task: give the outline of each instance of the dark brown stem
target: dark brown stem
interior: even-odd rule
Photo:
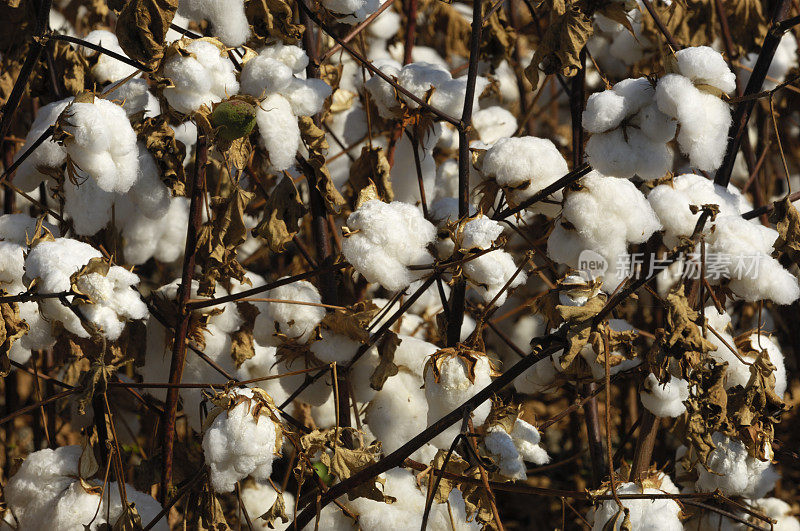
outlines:
[[[641,481],[645,476],[650,464],[654,446],[658,433],[660,423],[660,419],[644,408],[642,413],[640,426],[631,469],[630,481]]]
[[[191,296],[191,288],[196,259],[197,238],[202,222],[203,189],[208,153],[207,140],[200,127],[198,130],[194,171],[189,186],[190,199],[189,222],[185,247],[181,281],[176,297],[177,302],[178,320],[175,330],[169,379],[169,383],[180,383],[185,362],[189,322],[191,313],[187,306]],[[163,430],[162,439],[163,463],[160,496],[163,504],[168,498],[172,479],[173,451],[175,439],[175,425],[179,396],[179,388],[169,388],[167,392],[162,426]]]
[[[403,65],[408,64],[412,62],[412,54],[416,36],[417,14],[417,0],[404,0],[404,9],[406,17],[406,29],[404,43],[404,50]]]
[[[776,51],[783,34],[782,22],[786,19],[790,4],[789,0],[780,0],[775,9],[770,28],[762,44],[762,48],[743,94],[743,98],[759,92],[764,82]],[[730,180],[736,156],[747,132],[747,124],[755,104],[756,99],[746,99],[736,105],[728,135],[729,140],[723,161],[714,178],[715,185],[727,186]]]
[[[642,0],[645,7],[650,15],[653,19],[657,27],[664,37],[667,42],[674,51],[678,51],[680,49],[680,45],[675,40],[657,13],[649,0]]]

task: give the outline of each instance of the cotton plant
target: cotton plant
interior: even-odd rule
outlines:
[[[84,339],[96,334],[112,341],[120,337],[127,321],[140,320],[147,317],[147,307],[134,287],[139,283],[139,276],[120,266],[110,265],[102,259],[102,254],[89,244],[68,238],[51,238],[43,238],[32,246],[25,257],[24,277],[28,283],[32,282],[36,293],[63,293],[66,300],[73,304],[74,308],[66,307],[58,298],[44,298],[37,301],[41,315],[48,321],[60,323],[66,330]]]
[[[182,39],[171,46],[160,68],[160,75],[170,81],[163,91],[163,95],[170,107],[179,113],[188,114],[199,110],[203,105],[210,106],[238,93],[239,85],[233,64],[229,58],[222,43],[210,38],[201,39]]]
[[[637,175],[646,180],[661,178],[672,168],[673,153],[668,143],[675,137],[676,122],[658,109],[655,100],[655,88],[646,77],[633,79],[626,79],[615,84],[611,89],[592,94],[589,98],[582,116],[583,129],[592,134],[586,145],[586,153],[591,166],[604,175],[627,178]]]
[[[719,96],[732,94],[736,87],[736,79],[720,53],[707,46],[685,48],[675,53],[675,73],[667,74],[658,81],[655,98],[659,111],[677,120],[679,128],[676,139],[682,153],[687,156],[692,166],[704,171],[715,171],[721,164],[728,141],[728,132],[731,121],[730,106]]]
[[[320,112],[326,98],[331,95],[331,86],[319,79],[306,79],[302,76],[309,60],[304,50],[298,46],[279,44],[262,48],[257,56],[250,59],[243,65],[241,75],[241,92],[255,97],[260,102],[256,112],[256,119],[262,144],[269,154],[270,163],[274,171],[284,170],[294,165],[295,156],[302,145],[298,117],[312,116]]]
[[[643,406],[654,415],[658,417],[679,417],[687,410],[683,402],[689,398],[689,382],[668,374],[666,382],[660,382],[653,373],[649,373],[643,383],[639,395]]]
[[[380,0],[324,0],[320,3],[333,14],[334,14],[339,22],[350,24],[356,24],[364,21],[368,16],[377,11],[380,6]]]
[[[446,68],[435,64],[424,62],[414,62],[402,66],[394,60],[383,60],[376,65],[386,75],[395,79],[400,86],[418,98],[425,100],[430,91],[428,103],[436,109],[454,117],[460,116],[464,106],[466,77],[454,78]],[[369,79],[364,85],[382,117],[388,119],[401,118],[403,106],[413,110],[420,108],[418,104],[377,75]],[[476,82],[475,94],[480,94],[488,84],[488,80],[479,75]],[[477,110],[478,103],[476,97],[473,110]]]
[[[251,34],[250,27],[245,12],[244,0],[180,0],[177,13],[182,16],[195,21],[206,20],[210,22],[212,35],[219,39],[226,47],[241,47],[249,38]]]
[[[432,424],[462,404],[491,383],[494,373],[492,365],[486,354],[475,351],[461,351],[451,348],[438,351],[429,357],[424,369],[425,394],[428,404],[428,425]],[[460,430],[461,424],[457,423],[443,431],[429,442],[434,446],[447,451]],[[472,412],[472,419],[475,427],[481,426],[489,414],[490,406],[489,402],[484,402]]]
[[[696,208],[708,204],[716,204],[720,212],[704,226],[706,256],[719,265],[715,267],[719,274],[708,281],[716,285],[726,278],[730,288],[737,296],[749,301],[769,299],[779,304],[788,304],[800,297],[800,288],[796,276],[787,270],[772,256],[773,246],[779,235],[776,230],[745,219],[740,215],[750,209],[746,201],[734,187],[730,186],[726,189],[698,175],[685,174],[674,178],[672,182],[655,187],[648,196],[648,201],[662,223],[664,230],[664,240],[667,245],[674,245],[682,238],[689,237],[693,233],[701,214]]]
[[[612,292],[630,272],[625,267],[629,244],[644,243],[663,226],[645,197],[630,181],[601,175],[595,171],[582,178],[577,189],[565,194],[562,213],[547,241],[547,255],[555,261],[579,269],[582,252],[590,251],[605,260],[606,269],[603,273],[603,291]]]
[[[642,17],[644,16],[641,9],[632,9],[627,11],[625,15],[633,32],[617,21],[609,18],[600,13],[595,14],[593,18],[594,31],[587,44],[588,49],[604,73],[617,78],[625,77],[630,67],[641,61],[647,53],[652,51],[653,45],[642,33],[643,24]]]
[[[103,480],[84,476],[90,467],[86,463],[87,458],[81,446],[74,445],[36,451],[30,454],[4,487],[4,495],[7,507],[22,529],[51,529],[57,531],[70,531],[78,529],[88,529],[95,530],[103,528],[104,524],[114,526],[124,513],[117,482],[109,482],[103,486]],[[143,523],[151,522],[161,511],[161,505],[149,495],[138,491],[130,485],[125,485],[126,498],[129,504],[133,504]],[[166,531],[168,527],[167,521],[163,519],[152,528],[161,531]]]
[[[538,430],[533,426],[520,418],[515,418],[511,432],[507,431],[507,426],[502,423],[492,424],[486,430],[483,443],[491,455],[498,463],[500,473],[513,480],[525,480],[527,476],[525,462],[531,462],[537,465],[543,465],[549,462],[550,458],[545,450],[540,446],[541,436]]]
[[[345,258],[366,280],[377,283],[391,291],[397,291],[403,289],[426,274],[425,270],[411,270],[409,266],[431,264],[433,259],[426,247],[435,239],[436,228],[424,218],[421,211],[415,206],[400,202],[385,203],[374,198],[365,202],[348,217],[345,235],[342,241],[342,252]]]
[[[277,415],[277,411],[271,397],[263,391],[245,388],[230,391],[213,399],[218,405],[211,412],[206,422],[207,427],[204,431],[202,445],[206,464],[209,468],[211,484],[217,492],[233,492],[236,482],[250,476],[257,480],[267,481],[270,477],[275,456],[279,455],[282,442],[282,427]]]
[[[773,90],[776,86],[784,81],[789,71],[798,66],[798,58],[797,54],[798,46],[797,40],[792,32],[785,32],[782,37],[767,72],[767,78],[762,85],[761,90]],[[741,59],[743,67],[738,73],[744,87],[748,82],[753,68],[757,60],[758,54],[751,52]]]
[[[500,138],[485,152],[480,170],[487,180],[491,181],[506,192],[509,202],[513,204],[518,204],[531,197],[556,181],[568,173],[567,163],[551,140],[529,136],[519,137]],[[530,212],[553,216],[557,214],[563,193],[559,190],[547,197],[548,202],[538,202],[528,208]]]
[[[621,499],[622,509],[615,499],[604,500],[591,510],[588,516],[593,531],[608,529],[618,530],[623,529],[630,529],[636,531],[652,530],[667,531],[678,531],[684,529],[681,519],[681,507],[676,500],[664,498]],[[632,482],[617,483],[615,487],[618,495],[630,494],[637,495],[648,495],[679,494],[679,490],[668,476],[662,473],[658,473],[640,483]],[[611,494],[611,490],[607,488],[604,494]]]
[[[83,53],[89,58],[96,58],[94,64],[91,69],[91,72],[96,81],[100,83],[117,82],[130,76],[137,72],[137,68],[133,66],[103,53],[100,53],[87,47],[82,47]],[[84,37],[85,41],[126,57],[125,51],[120,47],[117,36],[113,33],[106,30],[98,29],[91,32]]]
[[[484,302],[488,303],[496,299],[495,304],[501,305],[505,302],[507,291],[522,285],[528,277],[524,271],[519,271],[511,254],[498,248],[468,260],[462,265],[462,270],[469,283],[477,290]],[[470,252],[479,252],[491,249],[504,230],[500,223],[482,215],[478,215],[457,228],[451,236],[459,251],[468,257]],[[507,290],[502,290],[508,284]]]

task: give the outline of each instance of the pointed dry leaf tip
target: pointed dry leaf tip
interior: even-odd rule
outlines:
[[[157,66],[164,55],[164,50],[166,46],[166,35],[178,7],[178,0],[131,0],[125,6],[119,15],[116,25],[116,33],[120,46],[130,58],[142,63],[151,70]]]
[[[301,199],[296,186],[290,177],[284,176],[272,191],[267,199],[264,209],[264,217],[252,231],[254,235],[264,238],[267,242],[271,251],[277,253],[284,251],[286,246],[298,232],[300,221],[307,211]]]
[[[0,303],[0,376],[5,377],[10,371],[11,366],[9,358],[9,354],[14,343],[26,334],[29,330],[29,325],[20,316],[18,303],[10,302],[12,303]],[[0,297],[8,295],[6,291],[0,289]]]
[[[464,346],[460,345],[459,346],[440,349],[429,357],[424,368],[424,373],[427,374],[430,369],[434,382],[440,383],[442,375],[442,370],[444,365],[453,361],[456,361],[465,367],[466,376],[471,383],[475,384],[476,374],[476,367],[481,359],[488,359],[486,354],[478,351],[472,350]]]

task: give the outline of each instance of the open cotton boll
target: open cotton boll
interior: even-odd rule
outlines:
[[[677,122],[672,118],[660,111],[655,100],[649,104],[640,109],[631,119],[631,123],[638,128],[651,141],[657,143],[666,143],[672,140],[675,136],[677,128]]]
[[[123,193],[127,192],[137,179],[138,169],[138,153],[136,135],[123,108],[110,101],[96,97],[93,102],[72,102],[65,110],[60,120],[62,129],[67,135],[63,142],[68,156],[80,170],[96,181],[99,188],[105,191]]]
[[[421,204],[420,190],[413,144],[406,135],[403,135],[397,143],[395,154],[395,162],[391,170],[391,179],[394,195],[394,200],[412,204]],[[442,125],[437,123],[419,140],[417,150],[424,189],[427,191],[435,188],[436,172],[436,161],[434,157],[434,149],[442,131]]]
[[[163,94],[170,106],[178,112],[188,114],[197,110],[204,104],[209,106],[238,93],[239,87],[233,64],[222,49],[214,44],[205,40],[184,40],[185,48],[191,55],[185,56],[180,53],[173,54],[163,65],[163,76],[171,80],[172,85],[164,89]]]
[[[744,202],[740,192],[731,184],[726,188],[715,184],[709,179],[701,175],[689,174],[675,176],[671,183],[659,185],[652,189],[648,195],[647,199],[663,226],[664,230],[664,242],[671,247],[677,244],[681,236],[691,236],[702,212],[691,213],[690,205],[700,207],[705,204],[715,204],[719,206],[721,216],[730,215],[738,215],[742,209]],[[712,225],[708,223],[704,229],[704,233],[708,234]]]
[[[662,498],[650,499],[643,499],[625,499],[621,500],[622,505],[628,510],[628,517],[631,531],[681,531],[684,527],[680,520],[681,506],[673,499]],[[606,529],[621,530],[624,518],[622,514],[617,518],[619,507],[614,499],[601,501],[590,513],[589,517],[593,524],[592,531],[598,531]],[[645,487],[632,482],[615,485],[617,494],[675,494],[679,492],[668,476],[660,474],[661,483],[659,488]]]
[[[243,45],[250,36],[250,26],[245,14],[244,0],[180,0],[177,11],[183,16],[196,21],[204,19],[209,21],[212,26],[212,34],[223,42],[227,47],[237,47]]]
[[[482,171],[487,177],[495,179],[497,184],[510,190],[511,198],[518,203],[532,196],[568,173],[567,163],[554,144],[548,139],[527,136],[500,139],[485,153]],[[528,208],[531,212],[549,215],[557,213],[558,206],[540,202]],[[552,194],[549,199],[561,201],[561,191]]]
[[[489,218],[483,215],[480,215],[464,224],[463,228],[460,235],[461,241],[460,248],[467,251],[475,249],[486,249],[490,248],[492,244],[503,232],[503,227],[500,223]]]
[[[451,349],[438,351],[429,358],[424,369],[425,396],[428,402],[428,426],[434,423],[490,384],[492,380],[492,367],[488,357],[484,354],[477,352],[457,353]],[[440,449],[448,449],[454,438],[459,432],[460,426],[456,424],[445,430],[429,442]],[[490,406],[489,402],[485,402],[472,412],[475,427],[482,425],[489,412]]]
[[[268,512],[275,502],[279,494],[269,483],[255,482],[248,482],[241,488],[241,497],[242,503],[250,518],[255,529],[269,529],[267,522],[259,516]],[[293,513],[292,509],[295,505],[295,497],[289,492],[285,490],[282,494],[287,513],[291,516]],[[291,522],[284,522],[279,518],[275,520],[272,528],[278,531],[283,531],[291,526]],[[240,518],[244,521],[243,513]]]
[[[499,458],[499,464],[502,474],[513,479],[522,480],[526,479],[526,471],[525,460],[540,465],[546,464],[550,459],[545,450],[539,446],[541,438],[537,429],[522,419],[517,418],[510,434],[500,424],[489,427],[484,438],[484,443],[488,450]]]
[[[754,501],[752,505],[755,510],[764,515],[777,521],[772,526],[773,531],[800,531],[800,521],[794,514],[794,509],[786,502],[777,498],[764,498]]]
[[[133,504],[144,525],[154,520],[162,510],[162,506],[150,495],[136,490],[133,486],[126,484],[125,488],[126,500],[128,504]],[[119,486],[118,482],[109,482],[106,488],[105,496],[103,496],[104,504],[103,512],[108,514],[108,521],[114,523],[121,517],[123,509]],[[163,518],[151,528],[157,531],[169,531],[169,525],[166,518]]]
[[[715,448],[709,455],[707,462],[707,468],[699,463],[695,466],[698,476],[694,489],[699,492],[709,492],[719,489],[722,494],[728,496],[741,496],[745,498],[762,498],[773,489],[779,477],[778,473],[769,461],[762,461],[749,455],[746,447],[740,440],[732,439],[718,432],[711,435]]]
[[[311,116],[320,112],[327,97],[331,95],[332,89],[326,82],[320,79],[307,79],[293,78],[282,93],[291,104],[293,113],[297,116]]]
[[[276,58],[268,47],[258,55],[245,63],[242,67],[240,78],[241,92],[258,98],[262,98],[271,93],[282,91],[288,87],[293,78],[292,68]]]
[[[128,196],[137,206],[144,215],[152,219],[160,219],[165,216],[170,206],[171,195],[169,189],[162,181],[160,177],[160,170],[155,160],[143,143],[138,143],[138,176],[134,184],[129,191]]]
[[[33,238],[37,222],[36,218],[31,217],[26,214],[5,214],[0,216],[0,240],[10,243],[15,243],[21,245],[26,245],[29,240]],[[43,223],[43,227],[49,230],[56,237],[60,235],[58,228],[45,220]]]
[[[497,249],[468,261],[463,264],[463,271],[468,280],[476,289],[485,302],[491,302],[511,279],[509,287],[496,300],[495,304],[502,305],[506,300],[507,292],[525,283],[527,276],[524,271],[517,272],[518,268],[513,259],[512,255],[501,249]],[[515,273],[518,274],[511,280]]]
[[[126,263],[136,265],[143,264],[152,257],[164,263],[172,262],[182,255],[185,246],[186,230],[182,229],[188,221],[188,199],[180,197],[168,198],[168,204],[167,209],[161,217],[153,219],[140,210],[132,201],[132,193],[115,202],[116,217],[123,239],[123,253]],[[165,185],[158,183],[161,187]]]
[[[433,242],[436,232],[435,227],[423,217],[422,213],[417,207],[401,202],[384,203],[378,200],[371,200],[364,203],[347,218],[347,225],[350,231],[342,241],[342,252],[349,263],[370,282],[377,282],[390,291],[396,291],[404,288],[422,275],[424,271],[410,271],[407,266],[430,263],[432,258],[426,249],[427,245]]]
[[[458,78],[448,80],[436,86],[435,90],[430,99],[430,104],[438,110],[443,112],[451,117],[460,116],[463,111],[465,101],[467,80],[467,76],[463,76]],[[473,112],[477,111],[479,107],[478,97],[489,84],[489,80],[482,76],[477,76],[472,107]]]
[[[229,392],[226,397],[235,405],[222,408],[204,434],[202,445],[206,464],[209,468],[211,483],[216,492],[232,492],[236,482],[250,475],[257,480],[267,480],[271,476],[274,457],[279,454],[282,438],[281,426],[272,418],[274,406],[266,393],[258,393],[246,388]],[[260,411],[255,410],[257,405],[263,406]]]
[[[255,321],[254,332],[255,339],[265,345],[275,344],[274,334],[278,332],[300,343],[306,343],[314,330],[326,313],[324,307],[304,304],[288,304],[276,302],[257,302],[256,306],[260,312]],[[301,280],[296,282],[274,288],[265,293],[263,297],[279,300],[306,302],[317,304],[321,304],[321,297],[316,287],[308,281]]]
[[[274,171],[280,171],[290,168],[295,163],[295,156],[301,144],[300,132],[296,116],[293,112],[291,104],[285,97],[276,93],[268,96],[259,106],[256,112],[256,119],[262,145],[268,152],[271,165]]]
[[[783,353],[775,339],[765,334],[753,333],[743,342],[745,346],[757,352],[766,351],[769,360],[775,368],[772,374],[775,378],[774,392],[781,398],[787,390],[787,377]],[[726,375],[726,389],[738,385],[747,386],[750,378],[750,366],[746,365],[737,359],[736,361],[740,367],[734,367],[739,370],[730,370],[734,360],[729,361],[729,369]],[[749,362],[753,362],[753,353],[746,350],[740,356]]]
[[[796,277],[781,266],[779,262],[770,256],[772,245],[779,235],[776,230],[746,221],[739,216],[718,216],[714,224],[715,230],[709,234],[707,240],[709,244],[707,252],[715,257],[716,265],[724,278],[730,278],[730,289],[741,298],[752,302],[768,298],[779,304],[790,304],[800,297],[800,286]]]
[[[601,133],[615,128],[619,126],[624,118],[628,115],[628,111],[624,97],[613,90],[607,90],[590,95],[586,103],[586,107],[582,115],[582,125],[585,130],[591,133]]]
[[[270,376],[276,376],[280,374],[277,365],[277,349],[273,346],[263,346],[256,341],[254,344],[254,355],[253,357],[243,361],[236,371],[237,376],[241,380],[248,380]],[[277,404],[281,404],[287,399],[289,395],[282,387],[277,379],[257,381],[253,385],[267,392],[274,400]]]
[[[501,138],[513,136],[517,129],[518,124],[515,116],[503,107],[497,106],[492,106],[475,112],[472,118],[472,125],[477,132],[480,140],[485,144],[492,144]]]
[[[113,265],[105,276],[97,272],[79,276],[75,286],[90,298],[93,304],[81,305],[81,310],[84,316],[101,330],[106,338],[113,341],[120,337],[126,321],[144,319],[147,315],[147,307],[141,299],[139,293],[131,288],[139,283],[138,276],[124,268]]]
[[[93,179],[82,176],[80,172],[82,182],[78,184],[71,182],[68,178],[64,183],[63,187],[64,205],[64,211],[71,220],[75,231],[78,235],[90,236],[96,233],[108,225],[112,218],[112,206],[115,197],[114,193],[101,189]]]
[[[401,370],[395,375],[387,379],[381,391],[376,392],[367,408],[365,419],[375,437],[382,442],[382,449],[387,454],[393,452],[427,427],[428,423],[427,415],[428,407],[424,392],[421,388],[422,382],[420,377]]]
[[[97,56],[97,61],[91,70],[93,76],[98,83],[117,82],[129,76],[138,70],[133,66],[114,58],[86,47],[81,47],[84,54],[88,56]],[[99,45],[106,49],[116,53],[125,57],[127,56],[119,44],[117,36],[112,32],[105,30],[94,30],[84,37],[84,40],[91,44]]]
[[[334,362],[342,364],[346,363],[354,356],[360,345],[360,343],[344,335],[323,331],[321,339],[311,344],[310,350],[318,359],[325,363],[330,363]]]
[[[710,85],[728,94],[736,90],[736,78],[721,54],[712,48],[707,46],[689,47],[675,52],[675,56],[679,73],[688,78],[695,84]]]
[[[355,24],[363,21],[380,7],[380,0],[323,0],[322,5],[329,10],[338,15],[337,20],[342,23]]]
[[[13,183],[25,192],[32,192],[48,175],[40,171],[39,168],[58,168],[66,161],[66,153],[63,147],[56,142],[51,137],[38,146],[18,167],[14,176]],[[41,136],[49,127],[53,125],[66,107],[72,102],[73,98],[71,97],[60,101],[51,103],[40,108],[22,146],[17,152],[14,161],[18,160]]]
[[[128,116],[143,112],[145,118],[157,116],[161,113],[160,105],[157,98],[150,92],[148,83],[145,79],[138,78],[130,80],[114,89],[105,95],[105,99],[115,102],[123,108]]]
[[[759,90],[772,90],[780,83],[784,81],[787,73],[792,69],[798,66],[797,50],[798,46],[797,40],[792,32],[785,32],[782,37],[767,71],[767,77]],[[739,74],[743,83],[747,84],[751,75],[751,71],[754,67],[759,55],[758,53],[748,53],[741,61],[746,68],[741,68]]]
[[[729,105],[717,97],[696,88],[688,78],[677,74],[668,74],[659,80],[656,91],[657,104],[660,111],[676,119],[680,126],[677,139],[682,152],[688,156],[691,164],[704,171],[715,171],[721,164],[727,142],[727,133],[730,125],[731,117]]]
[[[643,405],[652,413],[658,417],[678,417],[686,411],[685,405],[682,403],[689,398],[689,390],[688,381],[670,376],[667,382],[663,384],[657,379],[653,373],[650,373],[643,383],[643,387],[639,394]]]

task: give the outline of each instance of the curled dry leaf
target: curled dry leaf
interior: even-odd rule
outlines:
[[[130,0],[124,7],[119,15],[116,26],[116,33],[120,46],[129,57],[143,64],[151,70],[156,68],[164,56],[166,36],[178,7],[178,0]]]
[[[299,220],[308,212],[300,197],[297,189],[292,179],[285,175],[272,191],[267,199],[264,209],[264,216],[257,226],[252,230],[253,234],[265,239],[271,251],[277,253],[284,251],[286,244],[291,241],[294,236],[299,230]]]
[[[12,302],[10,303],[0,303],[0,376],[7,376],[10,370],[10,361],[8,356],[13,343],[27,333],[29,329],[28,324],[19,316],[19,308],[17,303]],[[8,295],[4,290],[0,289],[0,297]]]

